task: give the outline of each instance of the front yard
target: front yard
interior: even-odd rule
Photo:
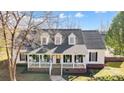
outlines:
[[[17,81],[50,81],[49,75],[46,73],[39,73],[27,72],[26,66],[17,66]],[[0,62],[0,81],[6,81],[10,80],[9,77],[9,73],[7,67],[8,67],[7,62]]]
[[[116,76],[114,75],[119,76],[121,76],[119,75],[124,76],[124,62],[109,62],[107,63],[106,64],[106,65],[103,69],[99,70],[93,70],[92,73],[79,75],[65,75],[63,76],[66,80],[71,81],[87,81],[91,79],[92,77],[91,77],[93,74],[93,77],[98,77],[107,76]]]

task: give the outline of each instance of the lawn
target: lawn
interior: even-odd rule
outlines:
[[[17,76],[16,74],[17,78],[17,81],[50,81],[49,75],[46,73],[38,73],[28,72],[26,68],[26,66],[17,66]],[[7,62],[0,62],[0,81],[6,81],[11,80],[9,78],[9,74],[8,70],[7,66],[8,68]]]
[[[27,72],[27,70],[26,66],[17,66],[17,80],[20,81],[50,81],[50,78],[48,73],[32,72]]]
[[[124,75],[124,62],[110,62],[106,63],[106,65],[103,69],[99,70],[92,70],[93,76],[95,77],[108,76],[123,75]],[[65,75],[63,76],[66,80],[71,81],[87,81],[91,78],[93,78],[89,75],[91,74],[74,75],[70,75],[72,74],[68,75]]]
[[[87,81],[91,78],[87,75],[80,75],[76,74],[78,75],[70,74],[65,74],[67,75],[63,75],[63,78],[68,81]]]
[[[1,62],[7,59],[7,54],[6,56],[5,48],[0,48],[0,62]]]
[[[95,73],[97,74],[93,76],[95,77],[108,76],[122,75],[124,75],[124,62],[110,62],[106,64],[105,68],[104,68],[97,73]]]

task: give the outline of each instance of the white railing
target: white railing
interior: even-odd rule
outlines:
[[[63,68],[85,68],[86,67],[85,64],[81,63],[63,63]]]
[[[28,66],[29,65],[28,67],[31,68],[49,68],[50,67],[50,63],[47,63],[43,62],[45,63],[33,62],[29,62]]]
[[[63,63],[62,66],[63,64],[63,68],[73,68],[73,63]]]
[[[82,63],[61,63],[61,65],[57,64],[53,64],[52,62],[50,66],[50,63],[47,62],[29,62],[28,67],[31,68],[47,68],[53,67],[58,68],[58,66],[61,66],[63,68],[86,68],[86,65]],[[52,65],[53,65],[53,66],[52,67]],[[51,68],[51,69],[52,69],[53,68]]]
[[[74,68],[85,68],[85,65],[81,63],[75,63],[74,66]]]

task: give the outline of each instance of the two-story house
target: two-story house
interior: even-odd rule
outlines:
[[[24,45],[25,48],[21,50],[20,54],[18,57],[18,63],[26,63],[27,65],[27,69],[30,71],[34,71],[47,72],[51,75],[52,74],[58,74],[62,75],[64,73],[82,73],[86,72],[88,68],[103,68],[104,66],[105,47],[104,42],[101,36],[97,30],[90,30],[72,29],[43,29],[38,31],[42,32],[36,37],[38,39],[34,41],[36,42],[32,42],[29,44],[28,40]],[[32,37],[31,35],[28,37],[33,38],[34,35],[35,36],[36,31],[35,33],[34,31]]]

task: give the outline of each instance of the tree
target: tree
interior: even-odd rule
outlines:
[[[112,23],[107,33],[106,32],[105,40],[107,47],[112,49],[113,51],[111,52],[115,55],[120,55],[124,56],[124,12],[119,12],[117,15],[117,17],[116,15],[112,21]]]
[[[42,17],[41,15],[40,20],[36,21],[37,19],[33,17],[34,13],[35,12],[23,12],[13,11],[9,11],[1,12],[0,10],[0,25],[1,31],[5,44],[6,52],[8,60],[9,65],[9,69],[10,79],[12,80],[16,80],[16,64],[18,56],[25,40],[27,36],[30,32],[33,29],[41,25],[45,22],[47,21],[48,17],[49,14],[50,16],[50,12],[42,12]],[[19,32],[20,33],[22,30],[23,27],[23,37],[20,42],[19,41],[17,46],[16,42],[16,38]],[[14,52],[15,54],[17,56],[14,56]],[[16,48],[16,52],[15,50]]]

